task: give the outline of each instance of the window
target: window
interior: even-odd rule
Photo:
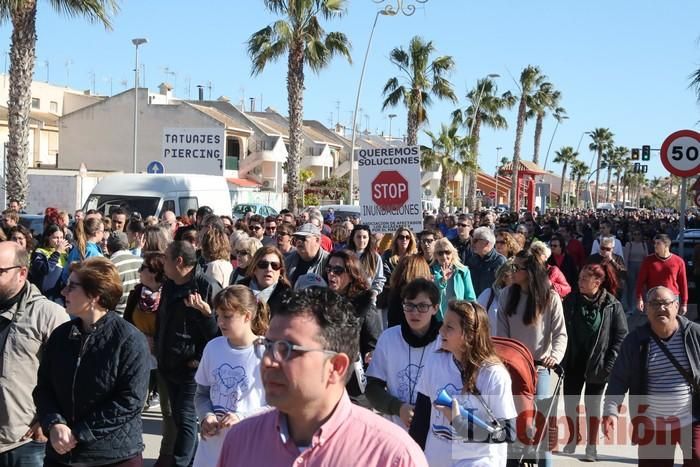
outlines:
[[[173,200],[165,200],[161,208],[161,213],[165,211],[170,211],[175,212],[175,201]]]
[[[55,101],[50,101],[50,112],[54,113],[58,113],[58,103]]]
[[[179,197],[179,207],[180,215],[185,215],[189,209],[193,209],[198,210],[198,201],[197,197]]]
[[[35,109],[39,109],[40,107],[40,99],[38,98],[32,98],[31,105],[32,108]]]

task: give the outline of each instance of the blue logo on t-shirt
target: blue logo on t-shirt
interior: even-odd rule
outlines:
[[[215,383],[211,387],[211,397],[213,408],[215,412],[235,412],[237,409],[237,403],[243,398],[243,394],[249,390],[249,384],[245,369],[241,366],[233,367],[225,362],[212,372]]]
[[[409,364],[402,370],[397,373],[398,386],[397,391],[397,396],[401,401],[410,403],[414,405],[417,394],[415,390],[417,383],[423,367],[416,364]]]

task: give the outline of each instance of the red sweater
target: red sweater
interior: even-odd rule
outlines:
[[[679,296],[681,305],[687,305],[688,295],[686,272],[686,267],[681,257],[672,253],[668,258],[664,259],[659,258],[656,254],[651,254],[643,260],[636,284],[636,293],[637,299],[643,298],[646,291],[654,287],[661,286],[666,287]]]

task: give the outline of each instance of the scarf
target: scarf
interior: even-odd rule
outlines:
[[[156,291],[152,291],[147,287],[142,285],[140,294],[139,303],[139,309],[147,313],[155,313],[157,310],[159,305],[161,294],[162,286]]]
[[[595,297],[589,298],[580,293],[575,307],[573,317],[573,331],[570,336],[573,346],[573,352],[576,356],[576,359],[583,358],[587,359],[594,345],[602,322],[605,292],[602,288]]]
[[[425,335],[420,337],[415,335],[413,331],[408,324],[404,317],[401,322],[401,331],[403,339],[407,342],[410,347],[419,348],[427,346],[437,338],[441,324],[437,319],[436,316],[432,316],[429,328]]]
[[[256,281],[254,277],[250,283],[250,289],[253,293],[257,300],[262,302],[267,303],[270,297],[274,291],[276,287],[277,283],[274,284],[264,289],[260,289],[260,287]]]

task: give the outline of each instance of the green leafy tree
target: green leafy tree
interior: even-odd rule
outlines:
[[[627,154],[629,153],[629,149],[623,146],[616,146],[618,147],[611,148],[607,154],[606,163],[605,167],[607,171],[606,194],[606,202],[610,202],[611,183],[611,178],[614,170],[623,163],[622,161],[627,158]]]
[[[390,60],[401,72],[400,76],[389,78],[383,89],[384,100],[382,110],[402,104],[407,108],[407,145],[416,145],[419,127],[428,120],[426,110],[431,104],[433,98],[446,99],[457,103],[457,98],[452,85],[446,77],[456,67],[452,56],[439,56],[431,60],[431,56],[437,51],[431,41],[426,42],[420,36],[414,36],[410,41],[408,51],[401,47],[394,48],[390,54]]]
[[[29,145],[31,98],[31,87],[35,64],[37,34],[36,30],[37,0],[2,0],[0,4],[0,18],[4,21],[10,20],[12,24],[10,55],[8,114],[8,141],[6,157],[7,166],[6,185],[8,197],[17,198],[22,205],[26,202],[29,186],[27,172],[27,161],[29,154]],[[70,17],[83,17],[92,22],[100,23],[111,30],[110,18],[118,11],[118,2],[114,0],[51,0],[49,3],[53,9]]]
[[[596,188],[593,199],[594,206],[597,207],[599,201],[598,197],[600,172],[603,159],[603,153],[613,148],[614,143],[613,139],[615,135],[607,128],[597,128],[587,133],[592,141],[589,145],[589,149],[597,153],[596,163],[595,182]]]
[[[442,124],[438,135],[426,130],[425,134],[431,139],[431,146],[421,146],[421,150],[424,163],[431,167],[438,163],[441,170],[441,174],[437,197],[441,200],[442,206],[447,206],[448,202],[448,185],[455,172],[460,167],[454,158],[454,154],[459,143],[457,135],[458,126],[454,125],[448,125]]]
[[[530,96],[527,102],[529,110],[527,114],[527,119],[535,119],[534,147],[533,152],[533,162],[539,165],[539,159],[541,143],[541,138],[543,130],[543,123],[549,109],[553,111],[556,120],[561,121],[562,117],[566,115],[566,110],[558,105],[561,99],[561,93],[554,89],[553,85],[548,82],[543,82],[536,92]]]
[[[579,154],[570,146],[566,146],[555,152],[555,157],[553,162],[562,164],[561,184],[559,194],[559,208],[563,208],[564,192],[564,186],[566,178],[566,173],[569,165],[578,159]]]
[[[526,122],[527,112],[527,101],[532,99],[532,94],[546,82],[546,77],[537,66],[528,65],[521,73],[519,84],[521,94],[519,98],[516,131],[513,154],[511,196],[510,203],[511,209],[517,212],[516,200],[519,187],[518,184],[518,175],[521,156],[521,144]]]
[[[620,194],[621,188],[620,184],[622,176],[628,171],[632,170],[632,164],[626,153],[623,157],[621,157],[615,169],[614,175],[616,178],[616,202],[624,204],[624,198],[620,200]]]
[[[572,175],[575,179],[575,195],[577,202],[577,207],[580,208],[581,204],[580,202],[582,197],[580,196],[581,192],[581,180],[589,174],[589,167],[582,161],[577,159],[571,163],[572,167]]]
[[[351,61],[350,52],[350,43],[345,34],[338,32],[326,32],[320,24],[320,19],[328,20],[341,17],[345,12],[346,0],[263,0],[265,6],[270,12],[284,17],[254,33],[248,40],[248,53],[252,61],[252,75],[259,75],[268,64],[287,54],[287,83],[289,126],[289,145],[287,163],[288,208],[296,213],[298,200],[303,199],[299,173],[302,143],[303,99],[305,75],[304,71],[306,66],[317,73],[328,65],[333,57],[340,55]]]

